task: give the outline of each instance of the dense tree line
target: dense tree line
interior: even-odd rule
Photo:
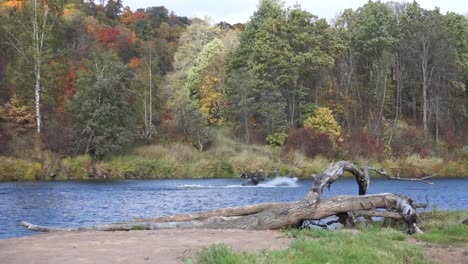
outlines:
[[[1,0],[0,5],[0,134],[1,154],[17,155],[19,150],[33,144],[39,148],[67,155],[86,153],[98,158],[119,151],[123,147],[136,142],[151,144],[167,140],[187,140],[202,152],[210,146],[212,128],[225,127],[244,143],[266,143],[282,146],[284,150],[300,150],[309,156],[324,155],[332,157],[361,156],[376,158],[417,154],[422,156],[439,155],[449,158],[458,158],[463,144],[467,144],[466,86],[468,82],[468,18],[455,13],[441,14],[440,9],[426,10],[417,3],[369,2],[356,10],[345,9],[331,24],[298,6],[286,7],[279,0],[260,0],[257,9],[247,24],[214,23],[208,19],[190,19],[178,16],[162,6],[133,11],[118,0],[99,4],[89,1]]]

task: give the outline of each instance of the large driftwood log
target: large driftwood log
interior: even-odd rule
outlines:
[[[345,221],[350,216],[362,216],[367,217],[380,216],[404,219],[408,227],[407,233],[420,232],[416,225],[416,210],[411,206],[412,201],[394,194],[386,193],[371,195],[365,195],[370,183],[370,179],[366,168],[362,170],[352,163],[345,161],[341,161],[331,165],[318,177],[314,181],[312,186],[302,201],[282,203],[269,203],[240,207],[219,209],[205,212],[147,219],[138,219],[133,222],[75,228],[58,228],[39,226],[24,222],[20,223],[31,230],[48,232],[61,231],[90,230],[112,231],[121,230],[144,229],[150,230],[155,229],[182,228],[246,229],[257,230],[276,229],[293,226],[298,226],[305,220],[317,220],[336,215]],[[354,195],[340,196],[321,200],[321,194],[325,186],[330,185],[343,176],[344,172],[349,172],[354,176],[359,188],[359,196]],[[385,212],[378,209],[385,209]]]

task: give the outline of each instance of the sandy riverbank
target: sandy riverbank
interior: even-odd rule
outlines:
[[[214,243],[223,243],[230,246],[235,250],[246,251],[254,251],[264,249],[278,249],[288,247],[292,240],[284,237],[284,234],[278,231],[215,230],[214,230],[204,229],[200,230],[168,230],[146,231],[112,232],[89,232],[49,233],[17,238],[0,240],[0,262],[7,264],[43,264],[58,264],[66,263],[73,264],[96,263],[110,263],[114,264],[121,263],[184,263],[202,249]]]

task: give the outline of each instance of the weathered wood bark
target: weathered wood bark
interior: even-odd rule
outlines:
[[[247,229],[256,230],[277,229],[292,226],[298,226],[305,220],[317,220],[336,215],[342,216],[349,214],[355,217],[362,216],[367,217],[378,216],[404,219],[408,226],[408,233],[413,233],[419,231],[416,225],[416,211],[411,205],[412,201],[394,194],[386,193],[371,195],[366,195],[370,180],[366,169],[363,171],[353,164],[346,161],[341,161],[331,165],[316,179],[302,201],[285,203],[267,203],[241,207],[220,209],[199,213],[178,215],[151,219],[138,219],[133,222],[71,229],[67,228],[52,228],[34,225],[23,221],[22,225],[32,230],[41,231],[51,231],[96,230],[108,231],[140,229],[194,228],[235,229]],[[322,200],[320,196],[325,186],[330,185],[341,177],[345,171],[354,175],[359,187],[359,196],[355,195],[338,196]],[[388,211],[378,211],[384,208]]]

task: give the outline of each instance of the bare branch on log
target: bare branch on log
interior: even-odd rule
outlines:
[[[372,170],[388,179],[392,180],[407,181],[416,181],[432,185],[433,183],[425,180],[434,177],[438,175],[432,175],[419,178],[402,178],[398,175],[396,176],[392,176],[387,173],[384,169],[370,168],[368,169]]]

